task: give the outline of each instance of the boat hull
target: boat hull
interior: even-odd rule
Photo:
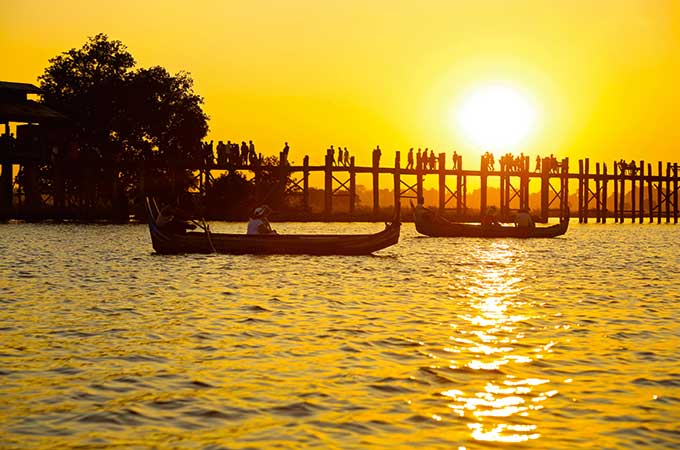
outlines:
[[[278,234],[258,235],[213,233],[208,231],[181,233],[170,233],[163,230],[156,225],[152,206],[148,205],[149,215],[149,227],[153,249],[160,254],[204,253],[247,254],[297,254],[320,255],[367,255],[395,244],[399,241],[400,225],[398,220],[386,225],[383,231],[372,234],[340,235],[318,234],[283,235]]]
[[[568,228],[569,219],[568,212],[566,217],[562,219],[559,224],[545,227],[523,227],[473,224],[452,222],[442,217],[438,216],[432,211],[419,205],[414,211],[414,215],[416,230],[421,234],[433,237],[464,237],[487,238],[552,238],[565,234]]]

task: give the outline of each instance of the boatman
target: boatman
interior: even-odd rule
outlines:
[[[531,228],[535,226],[534,222],[527,208],[521,208],[517,213],[515,217],[515,223],[517,227],[522,227]]]
[[[247,228],[247,234],[277,234],[275,230],[272,229],[268,219],[268,217],[271,212],[271,208],[265,204],[254,209],[249,220]]]

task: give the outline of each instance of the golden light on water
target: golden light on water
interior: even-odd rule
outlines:
[[[513,368],[520,364],[527,364],[539,359],[555,345],[553,341],[537,346],[521,345],[524,336],[518,328],[519,323],[532,319],[531,305],[522,299],[522,256],[505,244],[495,244],[479,251],[475,258],[481,262],[466,274],[477,281],[466,288],[468,292],[466,313],[458,316],[466,325],[452,326],[454,334],[449,337],[451,344],[445,351],[459,358],[451,360],[451,367],[488,373],[492,378],[483,389],[476,392],[465,392],[459,389],[450,389],[440,393],[448,400],[448,406],[454,415],[471,419],[473,423],[468,424],[472,438],[479,441],[506,443],[518,443],[540,438],[538,426],[530,422],[532,413],[543,409],[542,403],[557,394],[557,390],[541,388],[550,385],[550,380],[539,378],[518,378],[513,375]]]

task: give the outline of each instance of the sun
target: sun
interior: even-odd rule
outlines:
[[[467,139],[484,150],[494,150],[499,151],[512,150],[524,143],[525,139],[534,131],[536,120],[536,111],[534,106],[526,95],[514,87],[502,84],[494,84],[480,87],[470,92],[455,109],[457,125]]]

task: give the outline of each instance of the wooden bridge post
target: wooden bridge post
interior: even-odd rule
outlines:
[[[423,162],[425,158],[423,157],[417,159],[416,168],[416,191],[417,201],[419,202],[422,200],[424,204],[424,191],[423,184],[424,176],[423,174],[424,166]],[[423,156],[426,155],[424,151]]]
[[[481,157],[480,178],[480,216],[484,215],[487,209],[487,187],[488,165],[487,157],[483,156]]]
[[[579,187],[578,196],[578,211],[579,223],[584,223],[584,214],[583,212],[585,208],[584,203],[585,203],[584,192],[584,161],[580,159],[579,162],[579,170],[578,183]]]
[[[657,173],[657,181],[658,179],[657,188],[657,223],[660,224],[662,217],[662,205],[663,205],[662,201],[663,173],[663,169],[662,162],[658,160]]]
[[[625,178],[626,178],[624,169],[620,167],[620,179],[619,200],[619,204],[620,208],[619,213],[620,214],[619,219],[619,223],[623,223],[625,218]]]
[[[275,198],[279,199],[283,199],[285,195],[287,182],[289,174],[288,167],[287,154],[281,150],[279,160],[279,169],[278,167],[279,175],[279,183],[278,190],[277,194]],[[251,162],[251,166],[256,165]]]
[[[638,171],[634,170],[630,177],[631,181],[631,223],[635,223],[636,219],[636,208],[637,204],[636,199],[636,175]]]
[[[674,223],[677,224],[678,222],[678,163],[674,163],[673,166],[673,205]]]
[[[397,218],[398,221],[400,217],[401,184],[400,175],[400,151],[396,151],[395,154],[394,180],[394,214]]]
[[[645,178],[644,179],[645,168],[645,164],[642,159],[639,163],[639,212],[638,216],[640,225],[644,220],[644,192],[645,188],[644,184]]]
[[[381,155],[379,151],[373,149],[372,158],[372,179],[373,201],[373,213],[374,219],[377,219],[379,212],[379,175],[380,157]]]
[[[309,156],[305,155],[303,159],[303,207],[305,211],[310,211],[310,204],[309,183],[309,172],[310,174],[309,165]]]
[[[438,163],[439,191],[439,211],[443,213],[445,209],[446,201],[446,173],[445,169],[446,161],[446,153],[439,153],[438,158],[439,159]]]
[[[349,211],[350,215],[353,215],[355,211],[356,197],[356,182],[355,161],[355,157],[351,155],[350,159],[349,174]]]
[[[333,186],[332,188],[333,175],[332,171],[333,157],[328,151],[325,157],[324,176],[324,213],[328,215],[332,213],[332,206]]]
[[[596,208],[596,223],[602,223],[601,192],[601,182],[600,163],[596,162],[595,180]]]
[[[547,221],[549,214],[549,206],[550,202],[549,198],[550,194],[550,167],[548,163],[549,159],[547,158],[542,158],[541,163],[541,219]]]
[[[529,157],[527,156],[521,161],[520,186],[520,208],[529,208],[529,174],[530,166]]]
[[[608,214],[608,176],[607,165],[603,161],[603,167],[602,190],[602,223],[606,223]]]
[[[463,212],[463,207],[466,202],[465,194],[463,191],[463,185],[462,162],[462,156],[458,155],[456,162],[456,172],[457,170],[456,179],[456,187],[457,197],[456,212],[458,216],[461,216]]]
[[[653,223],[654,219],[654,214],[653,212],[654,208],[653,185],[653,175],[652,167],[651,163],[647,163],[647,190],[649,202],[649,223]]]
[[[500,195],[500,205],[499,205],[501,217],[505,218],[509,217],[510,205],[510,169],[507,163],[503,161],[503,157],[499,162],[500,175],[499,179]]]
[[[671,163],[667,163],[666,168],[666,186],[665,207],[666,223],[670,223],[670,211],[671,205],[670,207],[671,185]]]
[[[613,195],[614,211],[614,220],[617,224],[619,220],[619,209],[618,186],[618,163],[615,161],[613,165],[614,172],[613,177],[613,185],[614,191]]]
[[[568,207],[569,189],[569,158],[564,158],[561,163],[561,167],[560,180],[561,184],[560,189],[560,218],[563,217]]]

